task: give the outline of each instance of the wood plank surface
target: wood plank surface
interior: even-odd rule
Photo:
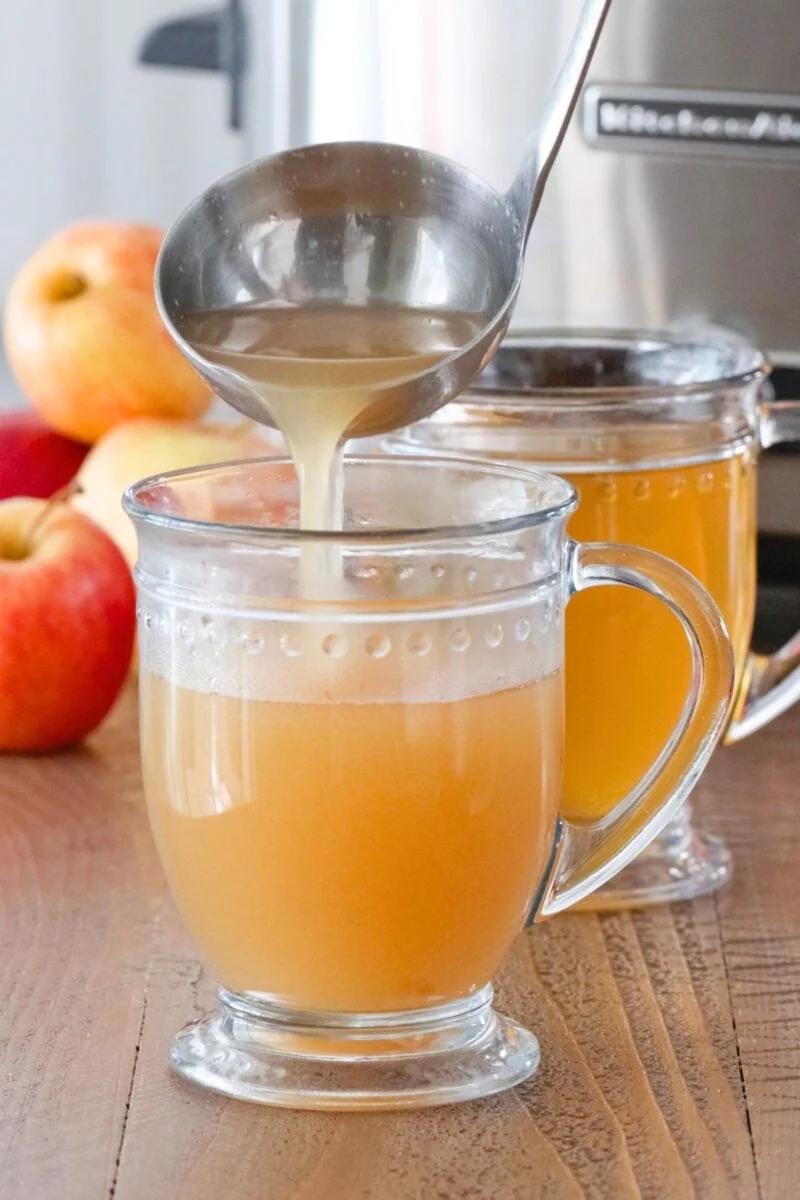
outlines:
[[[479,1103],[398,1115],[313,1114],[259,1108],[203,1093],[172,1076],[164,1062],[173,1031],[213,1004],[213,987],[173,912],[148,833],[140,790],[133,694],[129,694],[86,749],[62,755],[0,759],[0,1197],[4,1200],[541,1200],[718,1198],[786,1200],[800,1194],[800,835],[798,828],[800,713],[791,714],[746,743],[719,752],[699,791],[703,820],[728,839],[735,854],[735,882],[715,898],[632,914],[566,915],[519,937],[497,981],[498,1006],[535,1030],[542,1044],[542,1068],[533,1080],[503,1096]]]

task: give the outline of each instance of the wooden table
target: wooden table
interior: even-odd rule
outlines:
[[[0,1197],[7,1200],[530,1200],[714,1197],[789,1200],[800,1195],[800,711],[789,715],[756,738],[718,754],[698,798],[705,820],[726,836],[737,860],[735,882],[716,898],[632,915],[562,917],[518,939],[498,982],[500,1006],[539,1033],[543,1067],[530,1083],[493,1100],[402,1115],[329,1115],[271,1110],[224,1100],[184,1084],[169,1073],[164,1060],[172,1031],[211,1004],[212,985],[178,924],[151,845],[140,790],[133,697],[129,694],[87,749],[54,756],[0,760]]]

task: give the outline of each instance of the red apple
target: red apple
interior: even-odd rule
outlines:
[[[0,502],[0,751],[42,751],[77,742],[91,732],[109,712],[127,675],[131,659],[135,627],[135,595],[131,573],[115,544],[91,520],[62,503],[54,505],[37,499],[19,498]]]
[[[15,496],[48,498],[73,479],[87,453],[87,446],[58,434],[48,427],[35,412],[28,410],[15,410],[0,414],[0,500]]]
[[[19,384],[43,419],[57,431],[81,441],[93,442],[120,421],[135,417],[196,418],[204,412],[212,398],[206,384],[180,354],[159,317],[153,293],[154,268],[163,233],[150,226],[106,221],[71,226],[43,245],[21,269],[10,287],[5,309],[4,334],[7,359]]]

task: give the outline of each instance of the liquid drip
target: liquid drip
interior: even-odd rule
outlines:
[[[383,388],[409,383],[471,339],[479,330],[482,320],[464,313],[381,306],[322,305],[301,307],[267,307],[245,306],[192,313],[181,324],[183,337],[205,359],[237,372],[248,380],[263,400],[265,413],[285,437],[299,480],[301,528],[331,530],[341,529],[341,456],[349,434]],[[414,418],[409,387],[408,422]],[[402,391],[397,406],[403,407]]]

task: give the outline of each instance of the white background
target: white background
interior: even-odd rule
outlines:
[[[16,269],[47,238],[73,219],[109,216],[168,225],[184,205],[216,177],[234,168],[242,160],[241,136],[227,129],[227,85],[213,73],[156,69],[136,64],[137,50],[150,27],[192,10],[191,0],[101,0],[0,0],[0,296],[4,295]],[[13,401],[13,389],[0,363],[0,403]]]

